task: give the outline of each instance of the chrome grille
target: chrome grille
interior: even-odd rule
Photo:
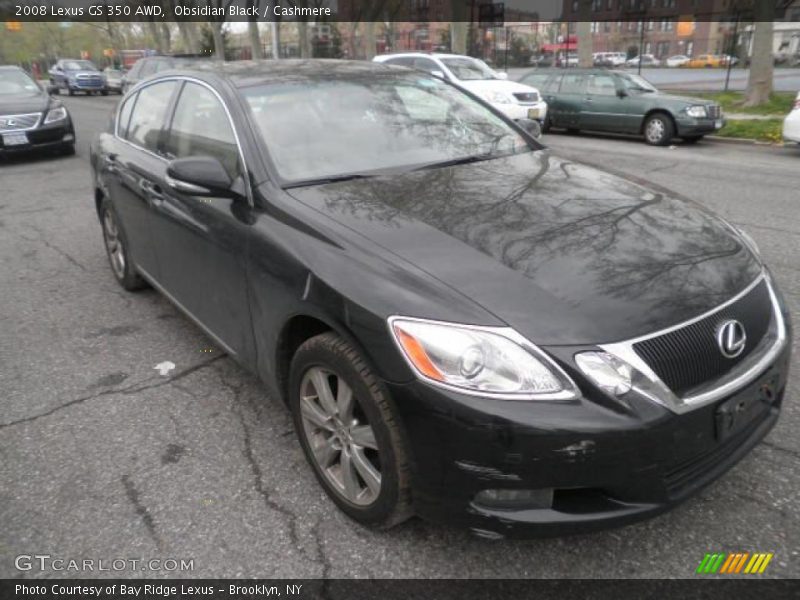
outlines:
[[[524,104],[529,103],[535,103],[539,101],[539,94],[535,92],[531,92],[527,93],[513,93],[514,96],[519,102]]]
[[[718,105],[713,105],[708,107],[708,112],[709,118],[716,119],[718,119],[721,115],[721,107]]]
[[[30,114],[8,115],[0,115],[0,132],[23,131],[35,128],[38,124],[41,114],[42,113],[28,113]]]
[[[772,305],[766,281],[762,282],[735,302],[704,318],[679,329],[632,344],[634,350],[676,395],[682,396],[694,388],[717,379],[733,369],[752,352],[767,333],[772,319]],[[717,330],[720,324],[728,319],[736,319],[742,323],[748,336],[745,350],[734,359],[724,358],[717,344]]]

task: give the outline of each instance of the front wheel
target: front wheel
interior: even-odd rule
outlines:
[[[323,489],[342,511],[363,525],[386,529],[411,517],[408,455],[396,413],[385,386],[372,371],[358,351],[335,333],[329,332],[310,339],[301,345],[290,364],[289,401],[297,434],[306,457]]]
[[[662,113],[656,113],[648,118],[644,125],[644,132],[645,140],[649,145],[662,146],[667,145],[671,140],[674,134],[674,126],[670,117]]]

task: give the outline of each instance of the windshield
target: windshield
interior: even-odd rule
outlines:
[[[633,74],[621,74],[620,77],[626,89],[629,90],[644,92],[657,92],[657,89],[645,79],[640,76]]]
[[[39,91],[38,85],[24,72],[20,70],[10,69],[6,70],[0,70],[0,95],[12,95],[26,93],[34,93]]]
[[[466,57],[461,58],[440,58],[441,62],[448,68],[457,79],[462,80],[486,80],[497,79],[495,72],[490,69],[486,64],[481,61]]]
[[[63,68],[66,70],[98,70],[92,62],[84,60],[74,60],[72,61],[65,61],[63,64]]]
[[[406,171],[470,157],[484,158],[529,151],[531,147],[518,133],[488,109],[452,86],[429,76],[392,74],[383,76],[279,82],[242,89],[258,128],[281,178],[293,182],[331,178],[351,174],[377,174],[383,171]]]

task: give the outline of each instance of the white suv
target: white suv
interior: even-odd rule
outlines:
[[[484,99],[494,107],[513,120],[532,119],[543,123],[547,114],[547,105],[536,88],[507,80],[506,74],[494,71],[481,60],[462,55],[417,53],[378,55],[373,60],[377,62],[408,67],[424,71],[448,81]]]

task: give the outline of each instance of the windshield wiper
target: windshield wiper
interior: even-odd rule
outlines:
[[[347,181],[359,179],[364,179],[376,176],[378,174],[351,173],[353,174],[347,174],[325,177],[303,180],[288,183],[283,186],[284,189],[289,189],[293,188],[310,186]]]
[[[489,160],[503,156],[499,154],[488,154],[474,155],[437,162],[430,163],[411,169],[411,171],[417,171],[429,169],[441,168],[478,162]]]

